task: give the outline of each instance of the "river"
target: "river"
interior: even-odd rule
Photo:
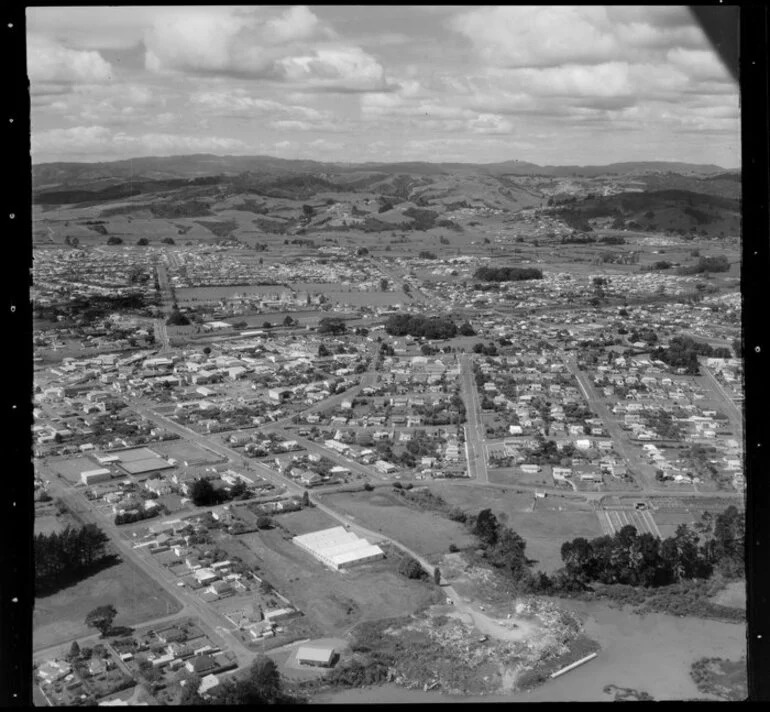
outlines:
[[[699,693],[689,674],[690,666],[699,657],[724,657],[737,660],[746,653],[746,629],[744,625],[692,618],[681,618],[660,614],[636,615],[626,610],[616,609],[603,602],[583,602],[563,601],[564,607],[573,609],[585,617],[585,632],[603,646],[597,658],[555,680],[551,680],[533,691],[502,696],[458,697],[443,695],[435,691],[407,690],[391,684],[377,687],[319,694],[312,702],[347,704],[385,703],[510,702],[583,701],[611,701],[612,697],[602,691],[607,684],[647,692],[657,700],[716,699]]]

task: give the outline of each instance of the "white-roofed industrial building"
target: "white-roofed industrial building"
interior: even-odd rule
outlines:
[[[381,549],[342,527],[339,526],[294,537],[293,542],[297,545],[334,570],[338,570],[384,558],[385,554]]]
[[[336,656],[336,652],[334,648],[328,646],[318,647],[301,646],[297,652],[297,662],[301,665],[305,665],[319,667],[331,667],[334,663]]]
[[[85,485],[89,485],[110,480],[112,476],[112,474],[110,470],[106,468],[100,468],[81,472],[81,480]]]

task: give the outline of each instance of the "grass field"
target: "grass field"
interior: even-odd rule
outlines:
[[[315,508],[310,507],[297,512],[292,512],[275,516],[274,521],[289,532],[290,536],[299,536],[308,533],[337,526],[339,526],[339,522],[323,512]]]
[[[554,496],[538,500],[534,511],[532,511],[533,496],[529,493],[519,494],[511,490],[436,483],[430,486],[431,491],[441,496],[447,501],[473,514],[488,507],[507,526],[514,530],[527,541],[527,556],[537,561],[534,568],[552,572],[562,565],[560,552],[562,543],[580,536],[590,539],[601,536],[602,532],[595,514],[589,505]]]
[[[327,634],[340,634],[361,620],[393,616],[416,610],[442,596],[433,585],[407,579],[396,572],[397,561],[391,558],[366,564],[343,572],[332,571],[285,538],[279,529],[239,536],[236,544],[242,557],[243,547],[248,548],[260,569],[259,575],[263,576]],[[223,540],[219,545],[228,550],[227,542]]]
[[[96,469],[100,466],[94,460],[84,457],[65,458],[49,461],[50,468],[70,482],[77,483],[81,481],[80,475],[84,471]]]
[[[33,645],[35,649],[45,648],[96,632],[84,625],[86,614],[100,605],[113,604],[118,612],[114,624],[132,626],[151,619],[173,614],[181,609],[179,604],[168,596],[158,585],[132,564],[125,561],[101,571],[69,587],[49,596],[36,600],[33,616]]]
[[[474,538],[468,534],[463,525],[433,513],[417,510],[400,504],[393,495],[377,492],[336,493],[325,498],[323,501],[349,515],[362,525],[374,531],[379,531],[394,538],[408,547],[432,560],[436,560],[448,550],[449,545],[453,543],[461,548],[474,544]]]
[[[50,534],[62,531],[66,528],[66,525],[62,519],[52,514],[35,517],[34,528],[34,534]]]
[[[180,462],[186,462],[192,465],[219,461],[222,460],[213,453],[190,442],[182,439],[160,443],[153,443],[153,449],[159,454],[164,457],[170,457]]]
[[[491,482],[509,485],[515,485],[519,483],[533,485],[553,485],[553,480],[550,474],[550,466],[545,466],[540,473],[527,473],[518,468],[510,468],[488,469],[489,481]]]

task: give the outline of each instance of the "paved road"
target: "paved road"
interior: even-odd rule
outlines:
[[[565,357],[564,361],[570,371],[577,380],[581,391],[589,406],[601,419],[605,428],[612,438],[614,448],[624,459],[629,470],[635,474],[642,476],[636,478],[644,491],[654,488],[656,482],[654,468],[643,460],[640,455],[628,443],[624,433],[610,411],[604,399],[599,395],[590,379],[578,366],[574,357]]]
[[[489,482],[486,461],[485,434],[484,426],[481,418],[480,405],[472,368],[472,358],[468,353],[460,356],[461,368],[461,382],[463,398],[466,408],[465,440],[469,477],[479,483],[485,483]]]
[[[700,367],[705,377],[706,382],[710,387],[713,393],[724,403],[727,416],[738,439],[742,439],[743,423],[743,415],[729,395],[710,369],[701,362]]]

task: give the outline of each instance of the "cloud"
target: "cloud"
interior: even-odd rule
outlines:
[[[282,58],[277,61],[277,67],[282,78],[316,88],[366,92],[388,89],[383,66],[373,57],[358,47],[334,47],[320,48],[310,53]]]
[[[284,43],[310,39],[325,31],[317,16],[306,6],[295,6],[290,8],[282,15],[267,22],[265,26],[265,35],[268,40],[278,43]]]
[[[112,66],[96,51],[88,51],[71,49],[45,37],[33,35],[29,38],[27,52],[28,71],[33,91],[37,85],[57,85],[97,83],[110,82],[113,74]]]
[[[501,6],[497,7],[482,7],[456,15],[449,20],[450,28],[466,37],[485,59],[500,66],[519,67],[554,66],[565,62],[598,63],[613,59],[618,48],[616,40],[608,31],[610,25],[605,8],[556,6],[540,7]]]

